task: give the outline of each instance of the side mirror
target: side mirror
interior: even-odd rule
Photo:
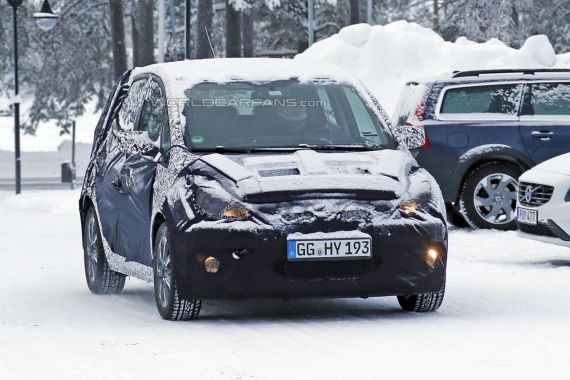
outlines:
[[[420,126],[407,125],[405,126],[400,126],[396,127],[395,132],[396,137],[401,147],[405,149],[409,150],[421,147],[425,144],[426,137],[424,128]]]
[[[153,160],[154,162],[164,166],[168,166],[168,156],[163,153],[162,151],[158,151],[158,153],[154,156]]]

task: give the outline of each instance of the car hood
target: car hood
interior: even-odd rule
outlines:
[[[391,150],[346,153],[318,152],[311,150],[300,150],[289,154],[265,154],[233,155],[211,154],[202,156],[201,160],[223,174],[235,183],[238,191],[244,195],[281,192],[319,192],[380,191],[392,193],[399,198],[406,190],[409,185],[409,172],[416,164],[413,158],[406,152]]]
[[[537,170],[559,174],[563,175],[570,176],[570,152],[565,154],[561,155],[548,160],[534,167],[532,170]]]

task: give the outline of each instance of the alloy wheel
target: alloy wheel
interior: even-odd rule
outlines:
[[[476,210],[479,215],[488,222],[492,224],[505,224],[514,220],[515,216],[518,183],[512,176],[502,173],[496,173],[487,176],[480,180],[477,185],[473,197],[473,202]]]
[[[170,299],[171,289],[171,272],[170,253],[166,236],[162,236],[159,242],[157,257],[157,270],[156,270],[159,301],[162,307],[167,307]]]
[[[96,281],[96,277],[98,262],[98,239],[99,239],[97,231],[96,221],[94,217],[91,217],[88,222],[87,235],[87,258],[86,262],[87,266],[87,272],[90,282],[94,283]]]

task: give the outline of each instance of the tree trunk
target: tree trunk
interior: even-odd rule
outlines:
[[[253,34],[254,36],[254,19],[253,10],[251,8],[242,12],[242,33],[243,55],[245,57],[253,57],[254,55]]]
[[[439,0],[433,0],[433,15],[432,24],[433,30],[438,30],[440,25],[439,22]]]
[[[154,7],[153,0],[138,0],[138,48],[139,52],[138,56],[139,60],[138,65],[143,66],[151,64],[155,62],[154,55],[154,34],[153,15]]]
[[[110,16],[112,40],[114,79],[118,80],[127,69],[127,63],[125,41],[125,39],[123,8],[121,0],[109,0],[110,8]]]
[[[135,20],[135,16],[131,14],[130,20],[131,18],[131,32],[133,56],[132,58],[133,60],[133,67],[137,67],[140,66],[139,40],[139,35],[138,26]]]
[[[355,24],[360,23],[360,13],[359,0],[350,0],[350,24]]]
[[[235,9],[230,2],[230,0],[226,0],[225,16],[226,28],[225,38],[226,46],[226,57],[241,57],[241,12]]]
[[[213,9],[212,4],[212,0],[198,0],[197,21],[197,33],[196,54],[196,58],[200,59],[213,57],[208,37],[208,32],[211,36],[212,29]]]

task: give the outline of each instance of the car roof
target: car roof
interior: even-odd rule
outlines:
[[[302,82],[321,80],[337,82],[355,83],[356,79],[344,70],[332,65],[312,62],[304,59],[258,58],[215,58],[212,59],[188,60],[156,64],[133,69],[133,77],[143,74],[151,73],[160,77],[164,83],[167,91],[172,96],[183,96],[183,91],[199,83],[207,82],[220,83],[226,83],[235,81],[262,82],[292,79],[296,79]]]
[[[554,69],[501,69],[479,70],[458,71],[416,81],[411,81],[407,84],[413,84],[424,83],[428,84],[435,83],[458,84],[463,84],[505,81],[522,81],[545,80],[570,80],[570,69],[562,69],[556,68]]]

